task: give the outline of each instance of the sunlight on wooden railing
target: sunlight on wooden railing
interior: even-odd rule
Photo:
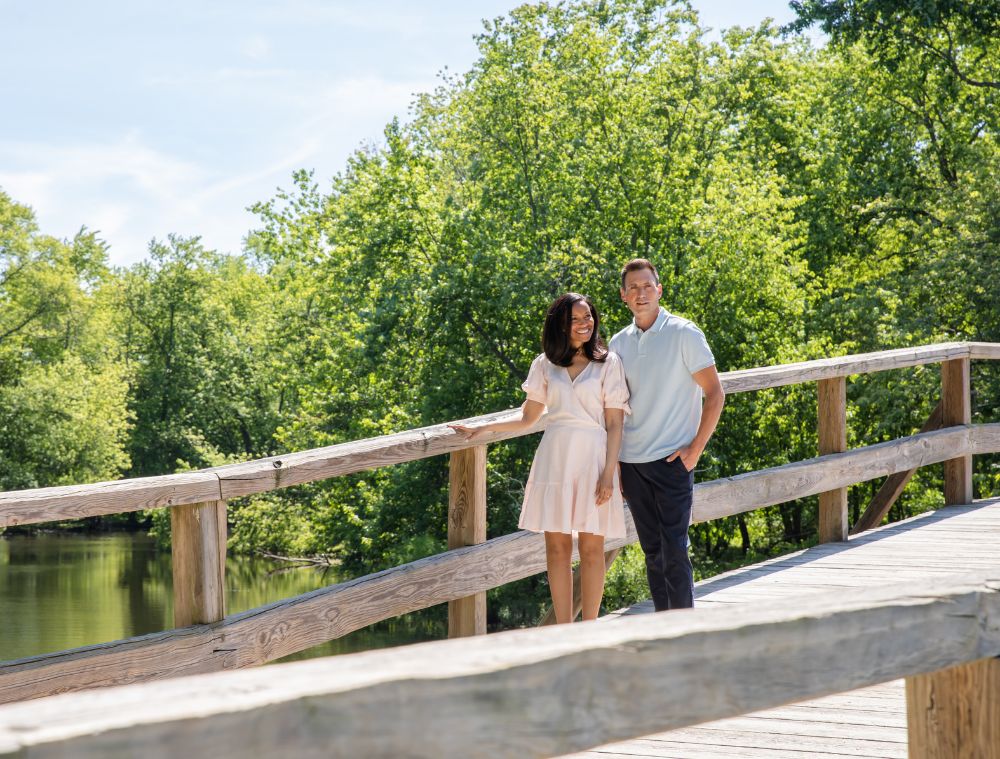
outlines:
[[[0,526],[36,523],[156,508],[172,509],[175,630],[0,664],[0,703],[80,689],[252,666],[286,656],[394,616],[448,601],[451,637],[485,633],[485,591],[545,571],[542,536],[520,532],[486,541],[486,445],[517,436],[498,432],[471,446],[442,424],[386,436],[189,473],[94,484],[0,493]],[[1000,451],[1000,424],[971,426],[969,361],[1000,359],[1000,344],[950,343],[722,373],[727,394],[817,381],[820,457],[696,485],[692,520],[702,522],[819,493],[821,540],[845,540],[848,533],[846,488],[853,484],[945,461],[945,503],[966,503],[972,500],[971,456]],[[225,504],[229,499],[443,454],[451,455],[448,552],[227,617],[224,610]],[[942,368],[941,427],[876,445],[846,451],[846,376],[941,362]],[[637,539],[629,519],[629,533],[624,541],[607,541],[609,553]],[[500,418],[515,412],[506,411],[462,421],[472,423]],[[883,497],[877,521],[866,512],[869,526],[879,523],[888,507]]]

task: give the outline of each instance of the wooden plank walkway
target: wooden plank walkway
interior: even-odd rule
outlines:
[[[697,584],[696,596],[698,608],[795,597],[809,593],[856,590],[911,581],[916,583],[950,574],[1000,567],[1000,497],[966,506],[947,507],[852,537],[848,542],[821,545],[777,559],[719,575]],[[798,759],[845,756],[890,759],[907,757],[906,711],[903,680],[897,680],[877,686],[605,746],[572,755],[575,759],[623,759],[627,757],[658,757],[669,759]],[[644,602],[606,618],[652,612],[651,602]]]

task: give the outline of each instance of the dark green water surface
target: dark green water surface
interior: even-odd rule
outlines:
[[[124,533],[107,535],[50,534],[0,537],[0,662],[124,638],[172,628],[172,578],[170,554],[157,549],[152,539],[140,534]],[[342,581],[334,569],[292,568],[256,557],[228,557],[226,569],[227,614],[232,614]],[[353,633],[287,658],[306,658],[358,651],[446,637],[446,625],[429,614],[401,617]]]

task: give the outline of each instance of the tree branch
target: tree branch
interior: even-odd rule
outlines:
[[[486,343],[501,362],[508,370],[514,378],[521,382],[525,380],[526,374],[520,371],[511,358],[504,353],[490,336],[476,321],[468,307],[464,305],[463,310],[463,315],[467,321]]]

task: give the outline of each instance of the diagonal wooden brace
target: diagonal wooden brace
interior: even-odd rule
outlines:
[[[851,530],[852,535],[879,526],[884,518],[917,470],[917,468],[892,474],[888,476],[861,516]],[[942,404],[940,401],[918,432],[922,433],[940,429],[942,425]]]

